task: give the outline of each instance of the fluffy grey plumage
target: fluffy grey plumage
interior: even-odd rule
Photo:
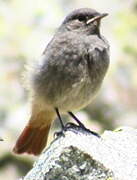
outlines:
[[[27,153],[37,155],[41,153],[47,142],[50,127],[57,114],[58,115],[63,129],[65,128],[60,118],[59,111],[62,113],[69,112],[70,115],[74,117],[71,111],[80,109],[90,103],[95,96],[99,89],[103,80],[109,64],[109,56],[108,52],[109,48],[108,44],[104,38],[100,34],[100,19],[108,14],[101,14],[91,9],[86,8],[73,11],[64,21],[45,50],[40,60],[31,71],[30,75],[29,88],[32,93],[33,97],[32,104],[32,111],[30,119],[17,141],[13,151],[19,154],[23,153]],[[85,129],[86,129],[84,125],[75,118],[79,125]]]
[[[50,107],[58,107],[62,112],[76,110],[81,108],[85,106],[90,103],[96,94],[103,80],[109,64],[109,46],[105,39],[100,34],[100,19],[102,18],[96,20],[91,23],[87,24],[88,20],[89,20],[97,16],[101,16],[101,14],[91,9],[87,8],[84,8],[73,11],[69,16],[67,16],[62,25],[61,25],[51,41],[48,45],[43,54],[39,63],[34,69],[32,75],[32,88],[34,92],[34,96],[38,97]]]

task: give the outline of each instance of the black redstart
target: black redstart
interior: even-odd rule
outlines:
[[[13,150],[16,153],[27,153],[37,155],[41,153],[46,144],[48,135],[52,122],[56,117],[58,115],[60,119],[60,114],[69,112],[69,114],[73,116],[71,111],[78,110],[84,107],[90,103],[96,95],[101,85],[109,65],[109,46],[107,42],[104,37],[100,33],[100,20],[107,15],[106,13],[102,14],[92,9],[88,8],[82,8],[73,11],[67,16],[44,51],[40,60],[33,68],[31,72],[29,81],[30,87],[29,89],[31,93],[32,99],[32,110],[31,117],[28,123],[19,138]]]

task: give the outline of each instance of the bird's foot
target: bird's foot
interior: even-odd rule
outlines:
[[[92,131],[84,126],[83,124],[83,126],[77,125],[73,123],[69,122],[70,123],[65,124],[64,128],[62,128],[64,129],[58,132],[55,132],[54,135],[56,137],[63,136],[64,137],[65,136],[65,132],[68,131],[74,131],[76,133],[81,133],[79,132],[91,134],[99,138],[101,137],[99,134],[93,131]]]
[[[54,137],[58,137],[63,136],[64,138],[65,134],[64,132],[68,130],[76,131],[74,132],[76,133],[80,132],[78,131],[83,132],[90,133],[95,136],[99,137],[101,136],[97,133],[93,131],[90,131],[92,130],[86,128],[82,122],[81,124],[81,122],[72,112],[68,112],[73,119],[79,124],[77,125],[73,123],[68,123],[64,125],[59,112],[58,108],[55,108],[56,112],[60,122],[61,126],[61,131],[57,132],[54,133]]]
[[[96,137],[100,137],[100,135],[99,134],[95,132],[90,130],[91,129],[87,129],[83,123],[81,123],[81,122],[72,112],[68,112],[71,117],[78,123],[78,125],[72,124],[74,123],[69,123],[64,126],[67,127],[71,128],[75,129],[73,128],[77,129],[76,128],[82,131],[83,130],[87,132],[92,134],[93,135],[98,136]]]
[[[65,137],[64,132],[63,130],[59,131],[58,131],[54,133],[54,138],[61,137],[61,136]]]
[[[78,127],[76,124],[72,123],[68,122],[70,123],[66,123],[62,129],[62,130],[54,133],[54,137],[65,136],[64,133],[66,131],[70,129]]]
[[[90,133],[95,136],[99,138],[101,138],[101,136],[97,133],[93,131],[92,131],[89,129],[85,128],[84,130],[88,132],[89,133]]]
[[[75,133],[77,131],[84,132],[85,131],[87,133],[91,133],[93,135],[98,137],[98,138],[102,137],[97,133],[96,132],[89,130],[91,129],[86,128],[82,123],[82,127],[81,125],[77,125],[73,123],[67,123],[65,126],[65,131],[70,130],[75,130]]]

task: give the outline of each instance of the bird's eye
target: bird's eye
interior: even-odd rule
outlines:
[[[79,16],[78,19],[80,21],[86,21],[86,16]]]

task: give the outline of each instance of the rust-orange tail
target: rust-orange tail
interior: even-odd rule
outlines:
[[[55,117],[53,112],[40,112],[32,116],[28,124],[24,129],[17,141],[15,146],[13,149],[14,152],[18,154],[26,153],[35,155],[39,155],[42,151],[46,145],[49,131],[50,129],[51,124]]]

